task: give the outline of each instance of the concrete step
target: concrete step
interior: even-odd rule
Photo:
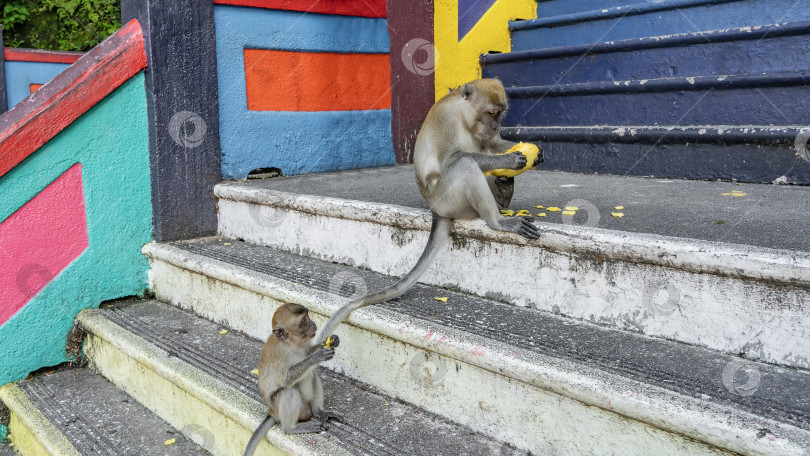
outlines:
[[[542,235],[531,243],[516,235],[491,231],[481,220],[456,222],[452,244],[444,247],[421,281],[614,328],[697,345],[766,362],[810,369],[810,336],[810,239],[795,234],[805,223],[810,207],[810,188],[582,175],[534,171],[518,176],[512,208],[540,212],[534,205],[582,208],[573,216],[549,211],[539,224]],[[412,166],[223,184],[215,187],[219,210],[219,230],[222,235],[285,251],[401,277],[413,266],[426,243],[430,224],[429,214],[413,180]],[[617,205],[625,206],[623,218],[612,217]]]
[[[209,454],[188,437],[189,430],[178,431],[88,367],[39,375],[16,384],[8,384],[0,388],[0,398],[11,411],[10,431],[15,450],[23,455],[155,455],[205,455]]]
[[[793,0],[665,0],[635,1],[629,0],[623,5],[595,9],[551,16],[540,14],[538,19],[511,22],[509,26],[512,33],[512,51],[520,51],[552,47],[599,43],[636,38],[660,36],[701,31],[762,26],[780,23],[810,20],[810,10],[801,7]]]
[[[219,325],[177,308],[156,302],[132,300],[81,313],[77,320],[88,333],[85,343],[85,353],[94,367],[113,383],[177,428],[203,437],[201,445],[215,455],[239,455],[266,412],[260,398],[255,376],[252,372],[258,365],[262,342],[239,332],[238,326],[224,323],[227,318],[219,318]],[[345,415],[347,424],[334,423],[326,433],[299,436],[284,435],[277,427],[272,428],[256,454],[337,455],[430,455],[525,454],[508,445],[476,433],[469,429],[380,393],[367,384],[354,381],[341,374],[328,369],[319,369],[326,395],[326,407]],[[270,334],[270,317],[264,318],[269,308],[255,309],[254,323],[264,324]]]
[[[720,77],[737,74],[781,73],[806,71],[810,68],[807,62],[800,59],[784,59],[783,55],[798,55],[810,46],[810,21],[784,24],[689,33],[549,48],[545,47],[529,50],[496,54],[486,54],[481,57],[484,77],[497,77],[508,87],[521,87],[623,81],[647,81],[653,79],[704,76]]]
[[[343,343],[330,367],[416,405],[537,454],[620,454],[624,455],[677,454],[800,454],[810,443],[810,372],[759,363],[693,346],[600,327],[551,314],[426,285],[418,285],[399,299],[357,311],[337,330]],[[157,298],[190,310],[258,338],[270,332],[270,316],[281,302],[299,302],[310,308],[319,324],[350,298],[392,283],[395,278],[233,240],[216,238],[169,244],[150,244],[143,248],[151,263],[150,281]]]
[[[537,9],[538,13],[538,17],[548,17],[564,15],[615,7],[619,6],[623,6],[634,3],[632,0],[537,0],[538,5]],[[659,0],[662,2],[667,0]]]
[[[810,124],[810,115],[792,100],[802,99],[804,87],[810,80],[810,75],[804,70],[796,72],[673,77],[643,80],[606,81],[507,88],[511,107],[503,121],[505,126],[552,126],[556,125],[583,126],[610,124],[628,126],[641,125],[672,126],[685,125],[767,125],[777,119],[785,119],[798,126]],[[763,94],[760,98],[751,97],[752,90]],[[765,105],[764,100],[770,100],[774,106]],[[665,105],[670,109],[660,109]]]
[[[502,135],[509,140],[542,144],[545,155],[544,169],[556,171],[657,177],[662,178],[720,180],[767,184],[810,184],[810,153],[806,145],[806,138],[810,138],[810,130],[800,126],[749,125],[745,126],[733,125],[599,125],[572,126],[519,126],[502,128]]]

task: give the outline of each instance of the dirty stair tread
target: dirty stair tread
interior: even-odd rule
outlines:
[[[492,446],[503,449],[505,454],[520,454],[515,449],[437,416],[377,392],[371,387],[324,368],[319,368],[325,391],[325,408],[342,414],[347,419],[347,424],[333,423],[328,431],[311,437],[313,443],[322,438],[346,449],[349,453],[385,456],[397,454],[476,454],[480,448]],[[222,326],[175,307],[155,301],[125,300],[98,310],[108,320],[207,374],[218,379],[257,402],[261,402],[256,376],[250,372],[258,365],[262,342],[235,331],[220,335]]]
[[[689,239],[804,252],[810,252],[810,237],[796,236],[794,227],[805,226],[806,213],[810,212],[810,187],[686,180],[544,171],[540,170],[525,173],[516,178],[514,198],[509,208],[535,210],[534,205],[563,206],[574,200],[590,202],[594,208],[584,207],[571,223],[579,225],[596,209],[600,216],[596,227],[626,233],[641,233]],[[258,192],[271,191],[336,198],[360,202],[391,204],[420,209],[428,209],[415,183],[412,164],[392,167],[336,172],[243,182],[228,182],[217,185],[218,191],[232,188]],[[563,224],[561,216],[549,213],[541,223]],[[615,218],[610,215],[616,205],[624,205],[624,218]],[[735,190],[746,193],[746,197],[731,197],[723,194]],[[359,178],[364,185],[356,185]]]
[[[19,384],[20,389],[50,422],[59,429],[76,449],[83,455],[209,455],[203,449],[90,368],[76,368],[34,377]],[[175,443],[167,446],[164,442],[175,438]]]
[[[403,315],[403,324],[414,318],[428,326],[447,327],[468,334],[473,338],[498,341],[522,351],[565,359],[668,390],[742,410],[810,431],[810,397],[807,393],[810,382],[810,373],[800,370],[755,363],[761,375],[762,386],[751,396],[742,396],[732,392],[724,385],[723,374],[725,366],[740,359],[702,348],[574,321],[531,309],[502,304],[495,301],[419,284],[399,299],[376,306]],[[332,278],[339,274],[355,274],[361,277],[368,290],[376,290],[395,282],[392,277],[237,241],[211,238],[193,241],[171,243],[174,247],[234,266],[323,292],[330,292]],[[449,297],[447,303],[436,301],[437,296]],[[343,290],[344,298],[355,291]]]

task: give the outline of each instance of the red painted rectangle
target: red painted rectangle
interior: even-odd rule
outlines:
[[[11,61],[39,62],[46,63],[60,63],[73,64],[86,53],[80,52],[57,51],[34,49],[14,48],[4,47],[4,61]]]
[[[387,17],[386,10],[386,0],[262,0],[214,0],[215,4],[285,10],[327,14],[382,18]]]
[[[75,164],[19,209],[0,224],[0,260],[4,264],[0,269],[0,326],[22,308],[54,278],[84,251],[89,246],[81,171],[81,164]]]
[[[329,111],[390,109],[391,105],[389,54],[358,54],[298,52],[270,50],[244,49],[248,109],[259,111]]]

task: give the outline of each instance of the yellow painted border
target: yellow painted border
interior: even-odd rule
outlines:
[[[490,51],[509,52],[511,48],[511,38],[508,27],[508,21],[518,19],[535,19],[537,12],[537,0],[497,0],[467,35],[459,43],[458,38],[458,0],[434,0],[434,44],[437,49],[438,57],[435,68],[435,100],[440,99],[450,90],[470,81],[481,77],[481,68],[479,62],[480,55]]]
[[[0,388],[0,399],[4,402],[11,412],[10,427],[10,437],[15,451],[21,454],[31,456],[49,455],[56,456],[81,456],[80,452],[69,442],[62,432],[47,419],[28,398],[18,385],[11,383]]]

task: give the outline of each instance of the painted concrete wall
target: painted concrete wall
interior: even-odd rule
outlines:
[[[391,73],[356,64],[363,55],[386,55],[390,52],[386,18],[362,17],[309,13],[237,6],[217,5],[215,9],[220,116],[220,140],[222,152],[222,173],[224,179],[243,179],[252,169],[277,167],[286,175],[390,165],[395,163],[391,133],[390,89],[387,84]],[[319,86],[310,88],[321,95],[320,103],[304,100],[304,92],[310,87],[295,80],[298,75],[312,75],[318,73],[332,76],[335,81],[360,81],[360,89],[376,94],[370,101],[350,109],[339,103],[344,88],[337,84],[325,92],[321,84],[325,78],[308,78]],[[332,60],[335,65],[323,67],[311,63],[322,61],[326,53],[345,54],[345,58]],[[280,54],[260,50],[285,51],[302,54],[296,59],[285,58],[286,65],[276,67]],[[282,83],[288,90],[274,94],[275,81]],[[386,81],[384,93],[379,91],[373,80]],[[248,86],[247,73],[261,84]],[[279,98],[293,99],[294,103],[279,103]]]
[[[0,46],[2,54],[0,73],[0,85],[5,80],[6,86],[2,87],[0,91],[4,89],[7,94],[6,104],[9,109],[24,99],[31,93],[52,79],[77,60],[85,53],[68,51],[56,51],[33,49],[4,47]],[[0,109],[1,113],[6,109]]]
[[[8,110],[28,96],[31,92],[31,84],[44,84],[60,73],[70,65],[62,63],[38,62],[6,61],[4,64],[6,77],[8,104]]]
[[[0,179],[0,259],[6,268],[0,278],[0,305],[5,309],[17,302],[20,308],[3,316],[6,321],[0,320],[0,384],[19,379],[34,369],[66,361],[65,341],[76,314],[83,308],[98,306],[102,301],[140,293],[147,287],[147,262],[140,252],[142,245],[151,240],[151,216],[148,135],[143,71],[141,71]]]
[[[536,18],[537,0],[434,0],[434,42],[439,56],[436,63],[435,82],[435,100],[439,99],[449,91],[471,80],[481,77],[480,55],[491,51],[508,52],[512,49],[508,24],[510,20]]]

